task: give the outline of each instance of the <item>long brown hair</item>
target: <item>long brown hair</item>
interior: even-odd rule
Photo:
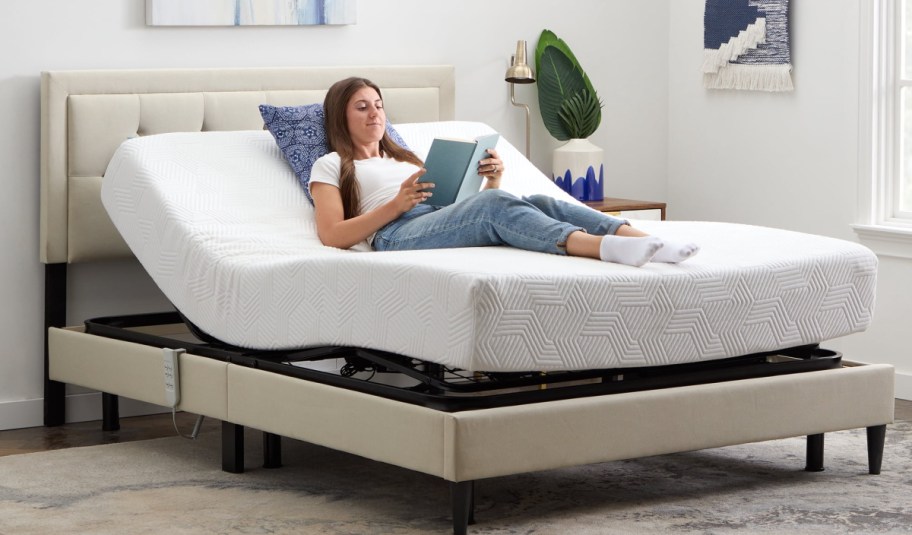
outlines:
[[[352,96],[362,88],[369,87],[375,90],[382,101],[382,94],[378,86],[369,80],[358,77],[350,77],[333,84],[328,91],[324,100],[325,126],[329,148],[339,154],[341,162],[340,187],[345,220],[360,214],[360,190],[355,176],[354,149],[347,121],[347,107]],[[414,153],[400,146],[391,139],[386,130],[380,142],[380,153],[399,161],[411,163],[420,167],[424,164]]]

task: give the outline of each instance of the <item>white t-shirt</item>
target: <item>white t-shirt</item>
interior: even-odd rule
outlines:
[[[388,201],[398,193],[403,181],[420,169],[411,163],[401,162],[387,156],[354,161],[356,178],[360,187],[360,213],[366,213],[380,206]],[[318,159],[313,166],[311,173],[310,183],[317,182],[325,183],[340,187],[341,160],[337,152],[331,152]]]
[[[398,193],[403,181],[416,172],[419,168],[412,164],[398,161],[388,156],[359,160],[354,160],[356,178],[360,187],[360,213],[366,213],[380,206],[388,201]],[[312,168],[309,186],[314,182],[330,184],[336,187],[340,187],[341,159],[337,152],[331,152],[318,159]],[[365,245],[351,248],[356,250],[369,249],[375,234],[367,238]]]

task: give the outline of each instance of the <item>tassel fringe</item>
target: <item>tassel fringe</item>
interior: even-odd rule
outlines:
[[[759,65],[729,64],[715,73],[704,73],[704,87],[711,89],[730,89],[768,91],[773,92],[792,91],[794,88],[790,74],[791,70],[791,64]]]

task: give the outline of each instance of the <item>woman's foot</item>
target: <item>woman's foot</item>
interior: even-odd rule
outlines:
[[[651,261],[669,263],[676,263],[681,262],[697,254],[701,250],[699,246],[691,242],[677,242],[662,239],[664,245],[655,254]]]
[[[602,237],[599,251],[601,260],[639,267],[650,261],[663,247],[663,241],[655,236],[632,237],[612,235],[607,235]]]

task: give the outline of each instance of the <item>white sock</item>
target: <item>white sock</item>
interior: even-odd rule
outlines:
[[[700,247],[692,242],[681,242],[665,240],[663,238],[664,246],[652,257],[652,261],[668,263],[677,263],[685,260],[699,253]]]
[[[653,236],[635,237],[604,235],[600,245],[600,258],[604,261],[624,264],[639,267],[648,262],[661,249],[663,244],[662,240]]]

